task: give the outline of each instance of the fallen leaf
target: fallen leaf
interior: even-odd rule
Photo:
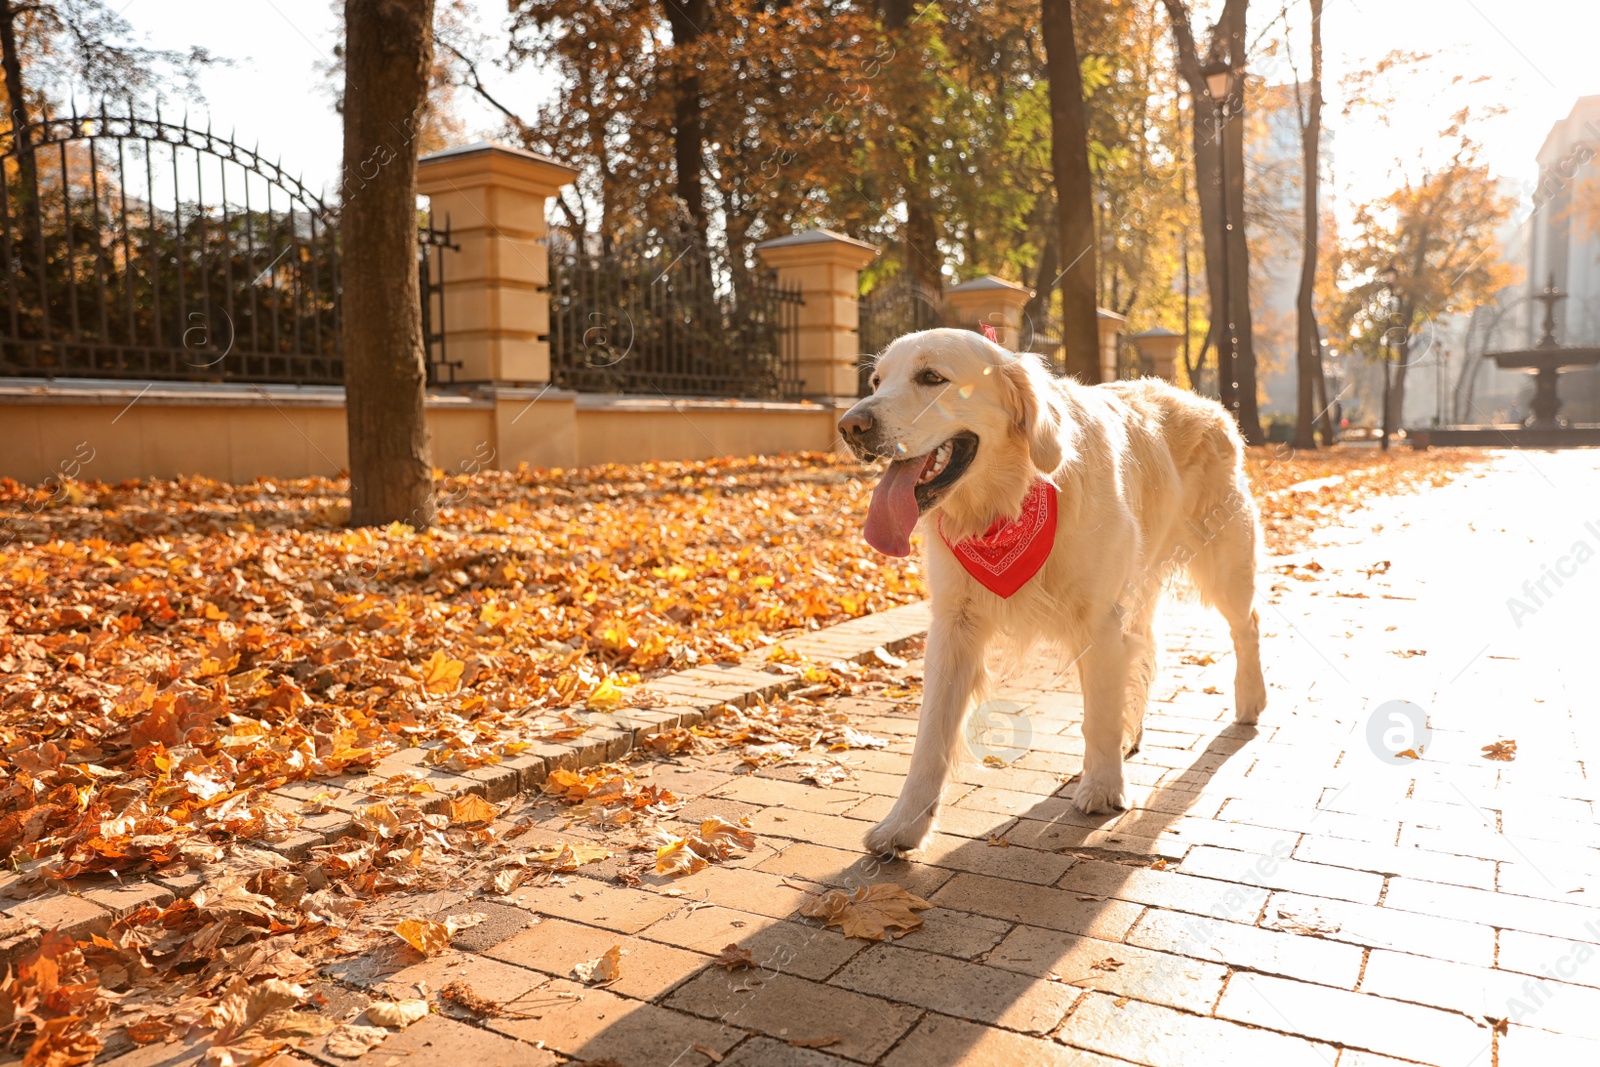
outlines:
[[[368,1026],[345,1023],[334,1030],[329,1034],[323,1048],[329,1055],[344,1059],[359,1059],[386,1040],[390,1035],[390,1031],[380,1027]]]
[[[808,917],[823,919],[826,926],[838,926],[845,936],[881,941],[891,929],[905,933],[922,925],[924,921],[912,912],[933,907],[930,903],[894,883],[880,883],[858,888],[852,893],[836,889],[812,896],[802,903],[800,913]]]
[[[427,1002],[421,999],[409,999],[398,1001],[381,1001],[370,1004],[365,1011],[369,1021],[379,1026],[398,1029],[403,1029],[427,1016],[429,1010]]]
[[[752,968],[756,966],[751,950],[730,943],[722,949],[716,958],[716,962],[730,971],[742,968]]]
[[[1515,740],[1503,739],[1482,747],[1483,758],[1494,761],[1510,762],[1514,760],[1516,755],[1517,744]]]
[[[1123,966],[1123,962],[1109,956],[1091,965],[1091,969],[1110,971],[1114,971]]]
[[[464,796],[450,801],[450,824],[455,825],[479,825],[489,823],[499,817],[499,807],[475,794],[468,794]]]
[[[501,1004],[479,994],[465,980],[455,979],[445,985],[438,994],[441,998],[452,1002],[480,1016],[487,1017],[495,1017],[501,1014]]]
[[[825,1048],[838,1043],[841,1039],[837,1034],[811,1038],[793,1038],[786,1041],[790,1046],[800,1048]]]
[[[440,694],[452,692],[458,687],[466,665],[464,661],[452,659],[440,649],[423,665],[422,671],[424,687],[428,693]]]
[[[449,948],[453,932],[447,924],[427,919],[409,919],[401,921],[393,931],[418,951],[427,956],[437,955]]]
[[[576,964],[572,969],[574,976],[587,984],[595,984],[613,981],[621,976],[620,961],[621,949],[620,945],[616,945],[595,959]]]
[[[717,1051],[702,1044],[696,1043],[691,1047],[696,1051],[707,1057],[713,1063],[720,1063],[725,1057]]]

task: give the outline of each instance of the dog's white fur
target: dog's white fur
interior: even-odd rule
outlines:
[[[1242,467],[1242,440],[1221,405],[1151,378],[1089,387],[1053,378],[1037,356],[1013,354],[969,330],[938,329],[908,335],[891,344],[875,364],[875,391],[851,409],[874,420],[871,432],[844,435],[859,454],[921,456],[965,429],[979,436],[978,453],[965,473],[920,516],[933,616],[926,652],[923,708],[908,778],[890,814],[865,837],[874,853],[891,854],[919,847],[933,827],[944,785],[957,759],[966,712],[987,687],[986,651],[997,638],[1050,643],[1079,668],[1083,691],[1086,755],[1072,801],[1085,814],[1125,807],[1123,757],[1138,746],[1158,649],[1152,626],[1165,581],[1176,567],[1184,569],[1202,600],[1218,609],[1229,625],[1236,656],[1235,721],[1254,724],[1266,702],[1254,598],[1258,521]],[[1041,471],[1059,486],[1059,525],[1051,554],[1037,575],[1010,598],[1000,598],[968,575],[934,528],[935,515],[952,541],[980,534],[999,516],[1017,517],[1028,486]],[[935,387],[915,380],[929,369],[948,381]]]

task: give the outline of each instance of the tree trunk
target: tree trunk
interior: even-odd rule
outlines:
[[[929,146],[932,141],[923,114],[915,107],[895,117],[907,144],[906,155],[899,160],[902,168],[900,193],[906,209],[904,260],[906,270],[919,289],[930,293],[941,293],[945,281],[943,256],[938,245],[940,234],[939,218],[931,187]],[[918,15],[911,0],[879,0],[879,11],[885,31],[891,38],[895,56],[912,51],[910,38],[902,34]],[[904,62],[917,62],[909,56]]]
[[[15,132],[29,122],[22,68],[16,37],[16,22],[21,14],[13,0],[0,0],[0,62],[8,108],[9,128]],[[38,188],[36,166],[30,139],[14,135],[13,144],[18,164],[20,187],[12,205],[13,211],[23,208],[34,199]]]
[[[1192,141],[1210,313],[1209,336],[1217,351],[1219,397],[1236,416],[1247,443],[1261,444],[1249,306],[1248,246],[1245,237],[1243,202],[1244,175],[1243,158],[1242,86],[1226,102],[1228,118],[1221,118],[1210,96],[1204,72],[1208,65],[1228,60],[1239,71],[1244,66],[1246,0],[1227,0],[1202,60],[1191,27],[1189,5],[1183,0],[1163,0],[1171,23],[1180,74],[1188,86],[1193,116]],[[1228,322],[1233,323],[1234,374],[1225,374]],[[1224,191],[1222,179],[1225,161],[1228,180]],[[1230,267],[1223,279],[1224,262]]]
[[[1062,294],[1064,359],[1066,372],[1091,385],[1102,381],[1096,295],[1097,264],[1093,188],[1088,158],[1088,137],[1080,63],[1075,39],[1072,0],[1041,0],[1042,34],[1045,47],[1052,129],[1052,160],[1059,217],[1059,255],[1064,266],[1058,280]]]
[[[346,80],[344,102],[344,160],[347,175],[374,173],[355,188],[347,182],[341,222],[343,343],[351,485],[351,525],[375,525],[398,521],[422,528],[434,519],[433,481],[424,411],[425,361],[417,265],[417,157],[412,138],[426,104],[432,56],[433,0],[346,0]]]
[[[1246,443],[1256,445],[1264,443],[1258,408],[1256,364],[1254,356],[1248,245],[1244,195],[1246,180],[1244,154],[1246,98],[1243,76],[1237,77],[1228,109],[1229,118],[1223,130],[1223,151],[1227,154],[1228,244],[1229,295],[1235,332],[1235,376],[1237,395],[1237,419]],[[1247,59],[1246,16],[1248,0],[1228,0],[1218,25],[1234,71],[1244,72]]]
[[[672,62],[675,69],[674,132],[675,193],[686,207],[696,235],[704,242],[708,231],[708,216],[704,186],[705,133],[702,112],[701,83],[697,68],[698,59],[696,46],[710,17],[709,0],[663,0],[673,37]]]
[[[1302,126],[1304,223],[1302,269],[1297,297],[1297,401],[1294,443],[1295,448],[1314,449],[1316,445],[1317,394],[1325,394],[1325,387],[1320,388],[1322,375],[1321,342],[1314,307],[1314,287],[1318,263],[1319,215],[1319,159],[1322,99],[1321,94],[1322,53],[1320,20],[1324,0],[1309,0],[1311,15],[1311,72],[1309,96]]]

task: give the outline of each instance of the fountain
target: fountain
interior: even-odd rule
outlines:
[[[1546,448],[1600,445],[1600,425],[1576,425],[1560,418],[1559,374],[1564,370],[1595,366],[1600,360],[1600,347],[1568,347],[1558,344],[1555,337],[1555,305],[1569,295],[1558,288],[1552,272],[1548,285],[1534,298],[1545,306],[1542,337],[1533,348],[1484,353],[1503,369],[1533,372],[1535,385],[1530,416],[1517,426],[1464,426],[1423,428],[1407,431],[1414,448],[1424,449],[1432,445],[1491,445]]]

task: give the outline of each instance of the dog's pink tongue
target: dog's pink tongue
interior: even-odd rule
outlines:
[[[870,501],[864,529],[865,538],[872,547],[890,556],[903,557],[910,555],[910,537],[919,515],[915,494],[915,485],[929,457],[924,456],[892,463],[884,473]]]

